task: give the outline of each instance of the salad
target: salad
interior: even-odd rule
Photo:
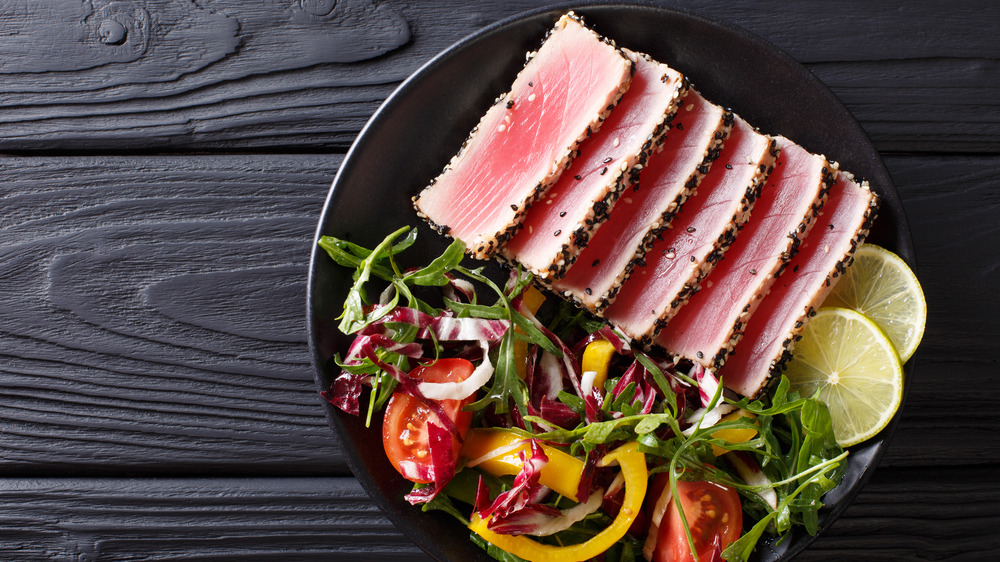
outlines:
[[[362,417],[373,432],[381,430],[387,460],[414,486],[404,500],[428,510],[444,510],[469,529],[470,538],[498,560],[745,560],[764,535],[786,540],[794,526],[816,534],[823,495],[841,482],[848,453],[838,444],[830,411],[816,393],[801,396],[783,376],[766,396],[753,400],[729,394],[710,370],[635,347],[616,329],[556,298],[547,298],[533,286],[531,275],[515,268],[504,284],[462,264],[466,246],[458,239],[428,265],[407,264],[405,251],[416,242],[416,229],[402,228],[371,249],[325,235],[318,243],[336,263],[354,270],[354,283],[346,297],[338,329],[355,337],[349,348],[335,359],[341,371],[323,397],[345,412]]]

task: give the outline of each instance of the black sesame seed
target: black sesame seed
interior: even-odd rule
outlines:
[[[692,233],[696,231],[696,228],[692,227],[688,227],[687,230],[688,233]]]
[[[581,175],[576,175],[575,174],[574,179],[579,180],[583,179]]]
[[[604,164],[609,163],[614,159],[611,157],[606,157],[603,161]]]
[[[600,263],[600,259],[595,259],[592,263],[592,267],[596,267]]]
[[[696,354],[699,359],[701,359],[704,357],[703,352],[699,351]]]
[[[679,122],[676,124],[676,128],[681,131],[685,130],[684,129],[683,124]]]
[[[600,175],[604,175],[607,171],[608,169],[609,168],[605,167],[601,170]]]
[[[509,100],[506,104],[506,108],[509,109],[513,107],[514,106],[514,102],[513,100]]]
[[[725,167],[726,169],[731,170],[733,169],[732,165],[730,164],[726,164]]]
[[[559,217],[563,217],[567,214],[566,211],[563,211],[559,213]]]
[[[585,289],[585,293],[588,295],[592,295],[592,289],[588,287],[588,288]]]
[[[750,269],[750,271],[749,271],[751,275],[755,275],[757,274],[757,270],[755,269]]]
[[[533,87],[533,82],[529,81],[528,83],[529,87]]]
[[[515,204],[511,204],[510,206],[512,210],[516,211],[518,210],[518,206]]]
[[[692,255],[690,258],[690,260],[692,263],[696,262],[696,260],[695,256]]]
[[[556,230],[554,233],[554,236],[558,236],[561,235],[561,228],[560,230]]]

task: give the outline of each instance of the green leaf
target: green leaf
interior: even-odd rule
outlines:
[[[424,267],[404,276],[403,281],[420,286],[446,286],[450,281],[445,274],[450,272],[458,266],[464,257],[465,253],[465,244],[456,238],[440,256]]]
[[[346,298],[339,328],[343,333],[348,334],[354,333],[366,325],[364,309],[365,305],[364,286],[368,281],[377,263],[392,246],[393,241],[409,229],[405,227],[390,234],[372,251],[370,255],[362,260],[355,273],[355,281]]]

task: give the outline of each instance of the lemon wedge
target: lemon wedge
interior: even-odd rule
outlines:
[[[888,424],[901,404],[903,392],[903,377],[902,362],[888,337],[876,323],[853,310],[842,308],[822,308],[806,324],[785,372],[793,389],[805,397],[816,396],[828,406],[832,420],[835,436],[840,445],[846,447],[859,443],[875,435]]]
[[[849,266],[824,302],[823,306],[841,307],[855,310],[875,322],[889,337],[904,363],[913,355],[923,336],[927,313],[927,305],[920,285],[914,273],[898,255],[876,245],[865,244],[856,252],[853,264]]]

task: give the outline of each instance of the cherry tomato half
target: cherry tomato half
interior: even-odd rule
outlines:
[[[677,486],[679,498],[695,544],[698,561],[713,560],[716,551],[722,551],[742,533],[742,510],[739,496],[736,490],[716,483],[700,481],[696,482],[677,481]],[[652,562],[694,561],[679,513],[672,501],[660,524]],[[654,480],[653,490],[669,490],[668,475],[661,472]]]
[[[436,420],[436,415],[432,410],[415,398],[407,394],[397,392],[392,395],[385,409],[383,428],[383,444],[387,457],[399,473],[409,480],[420,483],[429,483],[433,481],[433,474],[427,426],[428,421]],[[420,381],[438,383],[459,382],[469,377],[475,368],[469,360],[454,358],[442,358],[427,366],[419,366],[410,372],[410,376]],[[471,426],[472,413],[462,410],[475,399],[474,395],[462,400],[442,400],[438,401],[444,411],[455,424],[463,438]],[[454,436],[452,450],[453,460],[457,460],[461,450],[458,438]]]

